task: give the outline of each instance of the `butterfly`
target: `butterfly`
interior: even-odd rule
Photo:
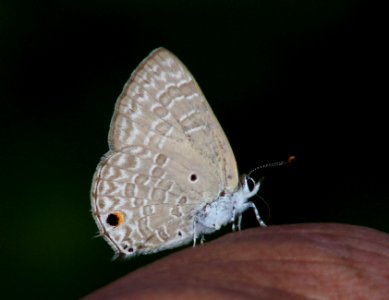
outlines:
[[[110,127],[108,140],[109,150],[102,158],[94,174],[91,191],[92,214],[102,235],[118,256],[131,257],[136,255],[153,253],[191,243],[196,244],[196,240],[219,229],[228,223],[232,223],[233,229],[240,228],[242,213],[249,208],[253,209],[260,226],[266,226],[253,202],[247,200],[256,194],[260,187],[260,182],[254,183],[252,188],[249,187],[250,177],[244,175],[240,180],[235,158],[227,138],[200,88],[191,74],[181,61],[174,54],[163,48],[158,48],[150,53],[132,73],[116,103]]]

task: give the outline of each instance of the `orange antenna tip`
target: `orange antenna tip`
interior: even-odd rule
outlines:
[[[292,155],[288,157],[287,162],[289,163],[296,159],[296,158],[297,157]]]

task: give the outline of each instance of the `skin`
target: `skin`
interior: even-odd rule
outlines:
[[[231,233],[194,248],[187,248],[172,254],[133,272],[90,294],[84,299],[266,299],[389,299],[389,235],[370,228],[338,224],[301,224],[293,225],[271,226],[267,228],[255,228]]]

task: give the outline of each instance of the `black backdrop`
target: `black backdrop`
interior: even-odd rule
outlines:
[[[260,193],[270,208],[257,199],[261,213],[270,225],[309,222],[337,222],[364,225],[388,232],[388,193],[387,98],[387,35],[384,9],[369,1],[334,0],[330,1],[204,1],[68,1],[4,1],[0,4],[2,141],[2,190],[0,216],[0,250],[2,291],[10,295],[62,299],[77,298],[154,259],[158,256],[141,257],[129,262],[111,262],[112,251],[103,240],[93,238],[98,231],[90,214],[89,188],[94,170],[100,158],[107,150],[107,134],[115,100],[133,69],[154,48],[164,46],[176,54],[193,73],[230,140],[241,172],[247,172],[259,165],[296,155],[296,162],[288,166],[256,173],[255,177],[266,176]],[[253,214],[246,212],[243,227],[256,226]]]

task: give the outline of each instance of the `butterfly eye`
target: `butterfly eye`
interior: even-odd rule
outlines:
[[[255,181],[251,178],[247,178],[247,179],[246,183],[249,189],[249,191],[253,191],[253,190],[255,187]]]
[[[117,212],[109,214],[106,220],[106,222],[110,225],[115,227],[121,224],[122,224],[124,218],[122,213],[120,212]]]

